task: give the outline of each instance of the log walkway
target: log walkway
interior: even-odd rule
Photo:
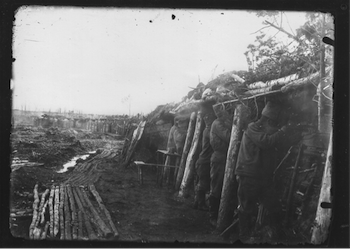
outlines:
[[[112,220],[111,216],[94,185],[101,175],[105,160],[112,160],[117,156],[117,152],[106,150],[90,159],[76,165],[69,178],[64,183],[52,185],[50,189],[46,189],[39,199],[38,187],[37,183],[34,188],[33,218],[29,231],[30,239],[44,239],[67,240],[94,240],[117,239],[119,235],[116,227]]]

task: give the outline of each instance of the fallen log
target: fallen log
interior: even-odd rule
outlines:
[[[44,193],[42,194],[41,199],[40,205],[38,210],[38,214],[39,216],[36,221],[35,226],[36,227],[37,227],[40,221],[40,217],[43,217],[39,214],[41,214],[43,209],[46,202],[46,200],[45,202],[46,197],[50,191],[48,190],[50,189],[46,189]]]
[[[281,88],[281,90],[283,93],[297,88],[305,84],[311,84],[318,85],[320,80],[320,72],[316,72],[316,73],[310,75],[306,77],[295,80],[287,84]],[[331,66],[325,69],[326,73],[327,74],[328,74],[332,68]]]
[[[38,184],[36,184],[33,191],[34,195],[33,210],[33,215],[32,222],[29,229],[29,237],[30,239],[34,239],[34,234],[33,234],[37,218],[38,218],[38,206],[39,202],[38,189]]]
[[[60,185],[60,203],[59,207],[60,227],[60,239],[63,240],[64,240],[65,236],[64,221],[64,210],[63,212],[64,206],[64,185]]]
[[[83,238],[83,221],[82,212],[79,208],[78,213],[78,240],[82,240]]]
[[[55,188],[53,185],[50,192],[49,201],[49,205],[50,221],[50,237],[53,237],[54,231],[54,213],[53,200],[55,192]]]
[[[41,229],[37,227],[34,227],[33,234],[33,239],[36,240],[40,239],[41,231]]]
[[[96,210],[89,199],[84,189],[82,189],[78,188],[78,192],[79,191],[83,194],[81,195],[89,208],[97,224],[98,228],[100,228],[103,233],[103,236],[107,238],[111,237],[113,234],[111,230],[109,228],[101,218]]]
[[[92,228],[91,224],[89,220],[89,218],[82,204],[81,200],[78,195],[76,189],[73,189],[73,192],[74,196],[79,208],[82,212],[84,217],[84,221],[87,232],[89,239],[94,240],[98,239],[93,229]]]
[[[100,208],[105,214],[107,218],[109,224],[111,228],[114,233],[114,237],[118,237],[119,235],[119,234],[115,225],[113,222],[112,218],[109,212],[105,206],[102,200],[102,199],[96,189],[94,185],[92,183],[89,187],[91,192],[94,196],[100,207]]]
[[[196,123],[196,125],[193,139],[190,151],[187,158],[186,163],[185,170],[180,188],[180,190],[178,196],[181,197],[185,197],[185,199],[188,195],[188,189],[193,178],[195,169],[195,154],[198,148],[199,143],[202,131],[203,131],[203,125],[202,116],[200,112],[198,112]]]
[[[60,187],[58,186],[56,186],[55,191],[55,195],[54,212],[54,237],[56,237],[58,233],[59,229],[59,207],[60,203],[59,194]]]
[[[298,74],[292,74],[278,79],[267,81],[266,83],[258,82],[253,83],[248,85],[247,88],[250,90],[254,90],[269,87],[275,86],[284,85],[288,84],[290,82],[298,79]]]
[[[72,239],[71,232],[71,227],[70,225],[71,219],[69,207],[69,200],[67,191],[67,187],[64,187],[63,192],[64,190],[64,205],[65,223],[65,228],[64,232],[65,234],[65,238],[66,240],[70,240]]]
[[[40,239],[42,240],[46,239],[47,234],[49,225],[50,224],[49,221],[47,221],[41,234]]]
[[[67,189],[70,205],[71,210],[72,214],[71,213],[72,227],[72,238],[73,240],[77,239],[77,214],[75,205],[74,198],[72,191],[72,187],[69,185],[67,185]]]
[[[246,123],[247,115],[249,112],[249,108],[242,104],[236,106],[234,114],[229,147],[228,150],[224,177],[221,197],[218,215],[217,226],[217,231],[221,232],[231,224],[234,210],[238,204],[237,195],[237,190],[238,184],[235,178],[235,169],[240,146],[240,142],[243,134],[244,124]]]
[[[43,225],[45,221],[45,216],[47,205],[48,207],[49,200],[46,200],[45,204],[44,205],[40,214],[40,224]]]
[[[265,93],[272,91],[273,87],[272,86],[268,86],[266,87],[255,89],[249,90],[245,92],[244,91],[244,95],[253,95]]]
[[[181,157],[180,164],[178,169],[176,181],[175,185],[175,189],[176,191],[179,190],[183,177],[185,169],[187,159],[189,152],[190,151],[194,133],[195,128],[196,114],[197,113],[193,112],[192,113],[190,117],[189,126],[188,128],[184,146],[183,152]]]
[[[33,212],[29,213],[20,213],[18,214],[14,213],[10,213],[10,217],[13,218],[27,217],[31,217],[33,216]]]
[[[33,216],[33,209],[27,209],[25,210],[11,210],[10,213],[10,217],[14,218],[19,217],[24,217]]]

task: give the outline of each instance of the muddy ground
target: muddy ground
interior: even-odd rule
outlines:
[[[142,186],[138,180],[137,168],[133,165],[126,168],[119,165],[118,156],[103,166],[103,171],[101,176],[95,184],[96,188],[110,213],[119,233],[119,237],[115,239],[115,243],[152,243],[172,243],[176,242],[205,243],[232,243],[238,239],[234,232],[230,238],[225,240],[216,234],[209,222],[209,213],[192,209],[193,195],[185,200],[178,200],[171,186],[158,186],[156,182],[156,170],[150,168],[144,172],[144,181]],[[122,150],[123,140],[114,134],[94,134],[90,132],[79,130],[65,130],[54,128],[47,129],[25,126],[15,128],[11,134],[12,156],[17,159],[40,163],[40,166],[25,166],[15,170],[11,173],[10,206],[11,211],[22,210],[31,210],[33,202],[33,190],[36,183],[38,183],[40,193],[53,184],[58,184],[68,179],[73,170],[71,169],[64,173],[57,173],[68,160],[77,155],[82,155],[92,151],[99,153],[105,149],[113,149]],[[29,216],[10,218],[10,230],[12,235],[17,238],[28,239],[29,229],[32,218],[29,213]]]

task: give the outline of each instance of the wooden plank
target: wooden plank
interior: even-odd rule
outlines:
[[[30,239],[34,239],[34,230],[37,218],[38,218],[38,207],[39,201],[38,188],[38,184],[35,184],[35,186],[33,192],[34,196],[33,209],[33,215],[32,222],[29,229],[29,237]]]
[[[73,240],[77,239],[77,214],[76,210],[75,201],[72,191],[72,189],[71,185],[67,185],[67,190],[70,204],[70,208],[72,213],[71,212],[72,226],[72,238]]]
[[[178,197],[187,197],[188,193],[188,188],[190,187],[190,183],[193,179],[195,168],[195,162],[194,157],[196,152],[198,148],[200,137],[203,130],[202,128],[203,128],[202,116],[200,112],[198,112],[196,123],[196,125],[193,139],[190,151],[187,158],[186,163],[185,169]]]
[[[55,191],[55,186],[52,186],[50,192],[49,201],[49,205],[50,221],[50,237],[53,238],[54,230],[54,210],[53,203]]]
[[[187,160],[188,155],[190,151],[193,138],[195,129],[196,116],[196,112],[192,112],[190,117],[189,126],[188,128],[183,151],[181,158],[180,163],[178,170],[175,186],[175,189],[176,191],[180,189],[180,186],[183,178]]]
[[[96,210],[92,204],[86,193],[84,189],[77,188],[79,189],[76,189],[82,193],[82,197],[88,206],[90,210],[93,215],[93,217],[98,225],[98,227],[102,230],[104,237],[108,238],[112,236],[113,234],[111,230],[109,228],[101,218]]]
[[[102,199],[96,189],[94,185],[92,183],[89,187],[90,190],[92,194],[93,194],[101,209],[105,214],[107,218],[109,224],[111,228],[114,233],[114,237],[118,237],[119,235],[117,229],[114,224],[111,216],[109,212],[105,206],[102,200]]]
[[[170,167],[177,168],[177,166],[171,165],[157,164],[149,163],[145,163],[141,161],[134,161],[134,164],[137,165],[150,166],[165,167]]]
[[[143,132],[146,122],[147,121],[141,121],[138,126],[134,131],[133,134],[132,139],[128,148],[128,149],[127,153],[126,158],[123,163],[123,166],[124,164],[126,168],[127,167],[129,163],[137,145],[142,136]]]
[[[64,205],[65,223],[65,239],[67,240],[71,240],[72,238],[70,222],[71,222],[71,218],[69,204],[69,199],[68,195],[67,186],[65,186],[64,191]]]
[[[56,237],[59,231],[59,206],[60,202],[59,197],[59,186],[56,186],[55,191],[55,195],[54,212],[54,237]]]
[[[316,214],[315,223],[314,227],[312,229],[312,234],[311,243],[318,245],[326,241],[328,234],[331,220],[332,212],[332,208],[324,208],[320,205],[323,203],[332,203],[331,191],[332,183],[332,166],[333,144],[333,131],[331,131],[328,148],[325,168],[324,169],[321,188],[318,203]]]
[[[89,217],[88,216],[84,208],[75,188],[73,188],[73,193],[79,209],[81,210],[84,218],[84,222],[88,235],[89,239],[92,240],[96,240],[97,238],[96,234],[92,228]]]
[[[60,239],[63,240],[64,240],[65,231],[64,224],[64,211],[63,213],[64,205],[64,185],[60,185],[60,197],[59,212],[60,222],[59,220],[60,228]]]
[[[234,171],[236,166],[237,158],[243,133],[244,124],[247,118],[247,114],[249,113],[249,107],[239,104],[236,108],[234,114],[230,140],[225,168],[225,173],[223,183],[220,205],[218,214],[217,227],[217,231],[220,232],[224,231],[230,224],[233,216],[234,207],[236,200],[232,199],[237,197],[237,189],[235,189],[236,180]]]
[[[50,225],[49,221],[47,221],[45,225],[42,233],[41,234],[40,239],[42,240],[46,239],[49,225]]]
[[[40,205],[38,211],[38,217],[35,224],[35,227],[37,227],[39,223],[43,208],[44,208],[46,201],[45,202],[46,197],[50,191],[48,190],[50,189],[46,189],[44,193],[42,194],[41,199]]]

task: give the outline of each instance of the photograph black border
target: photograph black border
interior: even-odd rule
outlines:
[[[46,241],[32,241],[12,237],[9,228],[9,181],[11,171],[9,166],[10,158],[10,143],[12,96],[10,88],[10,81],[12,77],[12,63],[15,59],[12,55],[12,41],[14,18],[17,9],[23,5],[35,6],[68,6],[146,8],[176,8],[199,9],[256,10],[304,11],[318,11],[331,13],[335,17],[334,96],[334,132],[332,180],[332,188],[333,200],[332,205],[333,213],[329,237],[323,245],[299,245],[303,247],[307,246],[314,247],[349,247],[349,228],[344,221],[349,225],[349,2],[343,0],[327,1],[323,0],[273,1],[239,1],[235,0],[229,1],[140,1],[74,1],[33,1],[3,0],[0,4],[1,32],[0,36],[1,42],[1,62],[0,66],[1,74],[0,106],[1,110],[1,166],[1,214],[0,247],[7,247],[126,247],[223,247],[223,245],[177,243],[171,244],[156,243],[144,244],[113,241],[114,242],[106,242]]]

